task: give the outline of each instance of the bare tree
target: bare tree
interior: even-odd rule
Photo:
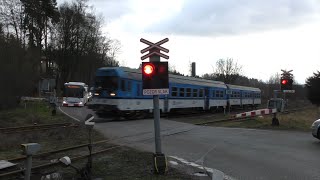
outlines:
[[[222,81],[226,83],[233,83],[237,78],[240,74],[242,69],[242,66],[240,65],[235,61],[231,58],[227,58],[225,59],[219,59],[216,63],[216,68],[214,72],[215,77],[216,75],[216,80],[218,80]]]
[[[122,52],[121,51],[122,46],[119,40],[115,39],[111,39],[113,40],[109,40],[108,45],[109,45],[108,54],[110,58],[115,60],[116,58],[117,60],[117,55]]]
[[[168,72],[171,74],[184,76],[185,75],[177,71],[174,65],[170,65],[169,63]]]
[[[24,18],[25,20],[24,8],[20,0],[1,0],[0,3],[0,21],[3,22],[5,27],[7,27],[7,33],[13,33],[16,39],[20,40],[21,43],[24,43],[26,31],[25,33],[24,28]]]
[[[54,27],[56,36],[51,40],[51,44],[55,52],[55,59],[59,67],[59,71],[61,75],[60,81],[60,85],[64,82],[76,80],[90,83],[92,80],[96,69],[103,66],[119,66],[116,56],[120,49],[120,42],[108,38],[102,35],[102,20],[92,12],[88,11],[88,7],[85,0],[79,0],[75,2],[62,4],[59,8],[60,20]]]
[[[281,75],[278,73],[275,74],[270,76],[269,80],[266,82],[269,84],[279,84],[280,83],[280,79]]]

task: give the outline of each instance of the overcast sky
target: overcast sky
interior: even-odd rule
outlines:
[[[89,4],[93,5],[96,13],[104,15],[105,23],[103,30],[105,34],[112,38],[120,40],[122,47],[121,53],[118,58],[121,65],[137,68],[141,62],[140,50],[147,46],[138,41],[142,38],[155,42],[168,37],[169,42],[162,45],[170,50],[169,55],[169,65],[174,67],[178,71],[188,75],[188,65],[192,62],[196,62],[196,74],[213,73],[216,61],[221,58],[233,58],[243,67],[242,74],[250,78],[255,78],[267,81],[272,74],[281,73],[281,69],[292,70],[296,80],[303,85],[306,78],[312,75],[316,70],[320,70],[320,0],[160,0],[89,0]],[[59,4],[64,0],[58,0]]]

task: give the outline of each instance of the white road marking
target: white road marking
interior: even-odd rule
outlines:
[[[170,164],[174,165],[178,165],[179,164],[175,161],[169,161]]]
[[[70,115],[61,109],[59,105],[58,109],[63,113],[69,117],[75,120],[80,122],[81,120],[78,119]]]
[[[199,169],[204,170],[210,173],[211,173],[212,179],[217,180],[223,180],[227,179],[234,180],[234,178],[229,177],[231,176],[226,176],[223,172],[216,169],[208,168],[210,167],[205,167],[201,165],[191,162],[188,161],[184,159],[174,156],[168,156],[179,161],[182,163],[186,164],[187,165],[195,167]]]
[[[203,177],[209,176],[207,174],[203,173],[195,173],[192,175]]]
[[[199,163],[200,161],[203,165],[204,162],[204,159],[215,147],[216,146],[212,146],[204,155],[194,162]]]

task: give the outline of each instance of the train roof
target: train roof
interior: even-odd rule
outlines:
[[[262,91],[258,88],[245,86],[236,85],[226,84],[228,87],[228,88],[233,89],[243,90],[254,91],[260,92]]]
[[[216,87],[227,88],[224,82],[218,81],[208,80],[199,78],[182,76],[177,75],[169,74],[169,79],[170,83],[186,84],[195,85],[212,87]],[[139,69],[133,69],[125,67],[102,67],[104,68],[99,68],[96,75],[98,76],[104,74],[103,71],[107,71],[114,70],[116,74],[113,75],[116,75],[130,79],[139,80],[141,80],[141,70]]]

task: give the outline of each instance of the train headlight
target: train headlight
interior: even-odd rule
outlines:
[[[115,96],[117,94],[114,93],[110,93],[110,96]]]
[[[67,104],[67,102],[65,101],[63,101],[63,104]]]
[[[94,93],[95,96],[99,96],[99,93]]]

